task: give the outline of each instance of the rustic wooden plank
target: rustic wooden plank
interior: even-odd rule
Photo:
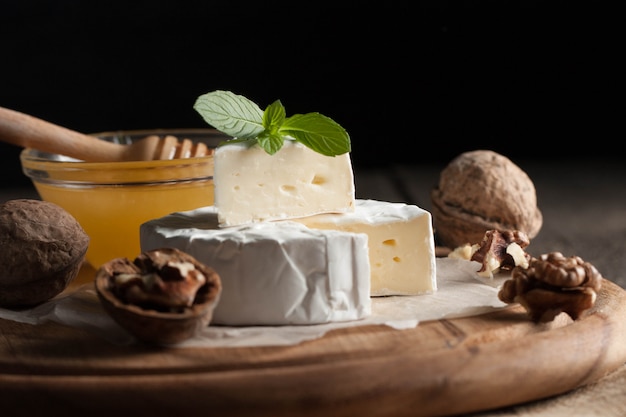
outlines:
[[[432,189],[437,185],[439,178],[439,174],[446,165],[426,164],[418,165],[399,165],[393,167],[393,178],[400,184],[399,186],[404,192],[406,200],[412,204],[415,204],[431,212],[432,204],[430,194]]]
[[[621,365],[626,360],[626,291],[606,280],[592,314],[574,322],[563,315],[553,322],[543,325],[532,324],[519,306],[480,316],[425,322],[413,329],[395,330],[382,326],[368,326],[337,330],[321,338],[292,346],[209,349],[203,348],[154,348],[142,345],[126,346],[111,345],[86,332],[52,324],[34,326],[0,320],[0,402],[16,416],[60,412],[68,416],[86,413],[92,416],[107,416],[122,403],[127,413],[158,416],[174,412],[201,416],[209,409],[212,414],[270,416],[307,415],[349,416],[353,415],[440,416],[488,409],[556,395],[596,381]]]
[[[363,169],[354,171],[355,187],[356,197],[360,199],[372,199],[384,201],[399,202],[405,201],[405,197],[399,187],[400,183],[393,178],[389,173],[393,172],[389,169],[376,168],[378,169]]]
[[[544,217],[544,223],[541,231],[531,245],[534,252],[541,253],[557,249],[567,255],[578,255],[595,265],[602,274],[626,289],[626,165],[612,161],[592,160],[594,161],[556,161],[552,163],[531,162],[524,164],[529,175],[534,179],[537,190],[538,203]]]

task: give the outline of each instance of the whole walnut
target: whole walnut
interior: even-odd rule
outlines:
[[[524,233],[531,239],[535,237],[541,228],[543,219],[542,214],[537,205],[536,190],[532,181],[524,171],[505,156],[489,150],[476,150],[460,154],[445,167],[440,174],[439,183],[431,192],[433,225],[438,244],[451,248],[480,242],[487,230],[520,231]]]
[[[58,205],[48,202],[31,199],[14,199],[0,205],[0,286],[0,307],[32,306],[47,301],[62,292],[77,275],[82,264],[89,244],[89,238],[75,218]]]

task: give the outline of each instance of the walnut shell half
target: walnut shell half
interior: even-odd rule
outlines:
[[[104,264],[96,271],[95,282],[96,291],[105,311],[122,327],[132,334],[140,341],[151,344],[168,345],[177,344],[194,336],[211,322],[214,309],[219,301],[222,287],[219,275],[211,268],[198,261],[190,255],[175,248],[163,248],[142,253],[132,262],[125,258],[116,258]]]
[[[479,243],[487,230],[513,231],[517,230],[523,232],[531,239],[537,235],[543,223],[542,214],[537,205],[536,189],[528,175],[508,158],[495,152],[487,150],[477,150],[460,154],[448,164],[440,174],[439,183],[431,192],[433,225],[438,243],[443,246],[454,248],[467,244]]]
[[[19,307],[32,306],[43,303],[62,292],[78,274],[89,245],[89,238],[76,219],[60,206],[49,202],[32,199],[14,199],[0,205],[0,284],[0,306],[9,307]]]

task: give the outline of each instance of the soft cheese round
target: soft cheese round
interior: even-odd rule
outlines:
[[[211,206],[185,212],[175,213],[144,223],[140,228],[141,251],[146,251],[163,247],[178,248],[215,269],[221,278],[223,287],[220,301],[214,311],[212,323],[224,325],[269,325],[314,324],[361,319],[371,315],[370,282],[370,268],[368,256],[368,238],[367,234],[333,230],[315,230],[295,222],[262,222],[239,226],[219,227],[216,207]]]

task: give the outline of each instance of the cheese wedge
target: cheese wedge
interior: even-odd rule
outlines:
[[[222,284],[221,298],[213,313],[212,323],[224,325],[302,325],[363,319],[371,314],[370,281],[367,234],[333,230],[315,230],[295,222],[265,222],[222,228],[218,226],[217,209],[213,206],[186,212],[175,213],[143,223],[140,227],[141,250],[146,251],[162,247],[174,247],[186,252],[215,269],[220,276]]]
[[[267,220],[289,219],[327,212],[350,212],[354,210],[355,194],[354,178],[349,153],[333,157],[325,156],[314,151],[298,142],[287,140],[281,149],[273,155],[269,155],[257,145],[251,147],[242,143],[228,144],[217,148],[214,157],[215,205],[218,211],[218,221],[221,226],[231,226]]]
[[[382,201],[357,199],[354,213],[334,214],[323,214],[292,220],[316,229],[329,229],[368,234],[369,240],[369,253],[371,273],[371,296],[402,295],[414,295],[431,293],[437,290],[435,249],[431,216],[429,212],[417,206],[403,203],[395,203]]]

